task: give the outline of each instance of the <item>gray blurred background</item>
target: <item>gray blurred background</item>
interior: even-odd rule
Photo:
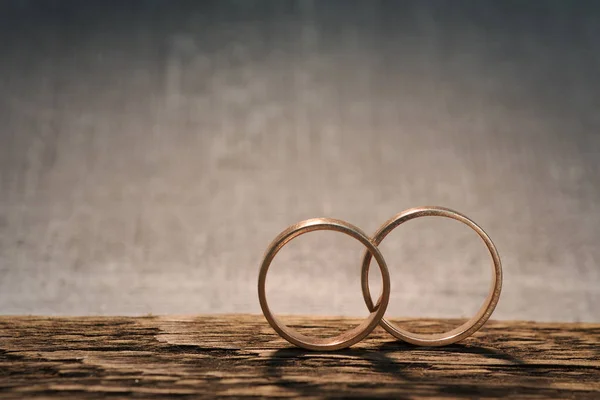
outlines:
[[[388,218],[410,206],[439,205],[457,209],[477,221],[495,241],[505,266],[504,292],[493,318],[600,322],[600,9],[595,2],[539,1],[416,1],[412,2],[256,1],[185,2],[177,1],[2,1],[0,11],[0,314],[108,314],[260,312],[255,285],[263,251],[280,230],[304,218],[324,216],[346,219],[371,234]],[[380,246],[390,268],[393,292],[388,313],[395,316],[459,317],[473,314],[486,295],[491,274],[489,256],[477,235],[456,221],[427,218],[398,227]],[[268,282],[269,298],[276,312],[345,315],[367,314],[360,292],[361,245],[340,234],[319,232],[296,239],[276,257]]]

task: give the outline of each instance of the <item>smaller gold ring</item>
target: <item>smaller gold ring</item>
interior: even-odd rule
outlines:
[[[378,246],[385,237],[394,229],[401,224],[412,219],[425,216],[441,216],[457,220],[465,224],[477,232],[487,247],[492,257],[492,282],[489,294],[476,315],[460,326],[447,332],[438,334],[417,334],[400,328],[385,319],[381,319],[381,326],[388,332],[397,338],[416,345],[427,346],[442,346],[455,343],[473,334],[489,319],[498,302],[502,286],[502,270],[500,258],[496,248],[489,236],[472,220],[460,213],[446,208],[438,207],[419,207],[403,211],[383,224],[375,234],[372,240]],[[371,258],[370,253],[366,252],[363,259],[361,280],[363,295],[368,308],[372,310],[373,304],[369,289],[368,276]]]
[[[328,218],[316,218],[303,221],[289,227],[277,236],[267,249],[260,269],[258,285],[259,300],[264,315],[271,326],[282,337],[294,345],[311,350],[336,350],[348,347],[358,342],[368,335],[381,321],[389,302],[390,286],[389,273],[384,258],[368,236],[358,228],[346,222]],[[360,241],[367,249],[367,253],[375,258],[380,268],[383,282],[382,292],[376,305],[371,302],[370,315],[358,326],[332,338],[316,338],[307,336],[296,331],[285,325],[271,313],[266,299],[265,286],[266,277],[270,264],[280,249],[297,236],[316,230],[331,230],[344,233]]]

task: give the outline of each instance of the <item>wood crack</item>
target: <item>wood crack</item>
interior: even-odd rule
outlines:
[[[221,396],[244,397],[379,397],[412,398],[493,397],[506,396],[524,398],[598,398],[600,394],[600,326],[596,324],[558,324],[490,321],[476,334],[462,343],[440,348],[422,348],[396,341],[379,327],[362,342],[350,348],[335,352],[313,352],[293,347],[274,333],[262,316],[242,315],[125,318],[111,317],[49,318],[45,317],[0,317],[0,397],[88,398],[140,396],[146,398],[192,398]],[[294,317],[289,320],[310,334],[333,333],[357,323],[355,319]],[[401,320],[406,328],[434,332],[458,321]]]

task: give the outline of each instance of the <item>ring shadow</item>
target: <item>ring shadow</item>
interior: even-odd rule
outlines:
[[[415,373],[415,366],[409,362],[402,362],[390,357],[393,353],[422,351],[443,354],[465,354],[476,355],[489,359],[502,360],[513,365],[525,365],[522,360],[509,354],[502,350],[487,347],[459,344],[455,344],[442,347],[422,347],[398,341],[390,341],[368,349],[362,349],[349,348],[333,352],[317,352],[294,347],[283,348],[276,351],[268,357],[266,364],[266,374],[276,386],[294,390],[298,395],[315,394],[327,395],[322,387],[323,383],[316,380],[298,380],[286,375],[284,371],[286,367],[298,367],[300,362],[322,357],[328,360],[317,368],[334,368],[339,372],[340,368],[362,368],[366,367],[377,373],[384,374],[401,382],[404,389],[412,389],[422,392],[424,384],[429,383],[422,373]],[[419,363],[419,370],[429,367],[434,368],[434,363]],[[379,386],[376,381],[363,386],[368,387]],[[453,393],[448,391],[452,387],[445,387],[446,395]],[[331,395],[340,395],[330,388],[332,391]],[[347,362],[349,358],[357,360],[354,362]],[[359,382],[353,387],[362,387]],[[345,362],[340,362],[340,355]],[[298,376],[297,371],[294,376]]]
[[[397,341],[390,341],[375,347],[374,349],[384,352],[388,352],[404,350],[416,350],[428,352],[437,352],[461,354],[475,354],[490,359],[497,359],[506,361],[516,365],[521,365],[525,364],[521,359],[501,350],[488,347],[478,346],[474,345],[456,344],[438,347],[427,347],[419,346]]]

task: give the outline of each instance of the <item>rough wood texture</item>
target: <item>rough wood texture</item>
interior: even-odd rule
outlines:
[[[108,317],[49,318],[45,317],[0,317],[0,398],[31,397],[63,398],[136,397],[267,396],[379,396],[399,398],[440,397],[488,397],[507,396],[523,398],[600,398],[600,324],[560,324],[521,322],[490,322],[479,332],[461,344],[440,348],[420,348],[398,342],[378,327],[367,339],[350,349],[328,353],[311,352],[292,347],[274,333],[262,316],[244,315],[122,318]],[[313,334],[329,333],[357,322],[351,319],[311,318],[289,318],[292,323]],[[405,320],[403,325],[422,331],[434,331],[457,321]]]

